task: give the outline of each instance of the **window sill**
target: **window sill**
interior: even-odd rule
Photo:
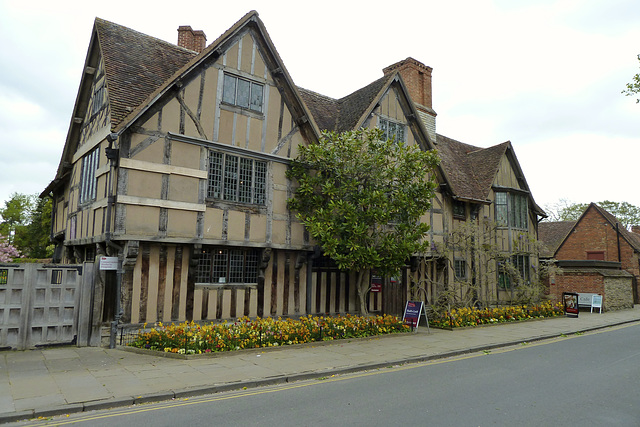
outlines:
[[[223,110],[232,112],[244,115],[261,120],[264,120],[264,113],[259,111],[253,110],[224,102],[220,102],[220,108]]]

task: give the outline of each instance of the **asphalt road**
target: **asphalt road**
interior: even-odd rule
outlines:
[[[399,425],[438,426],[640,426],[640,325],[636,324],[582,335],[577,335],[449,359],[284,385],[118,409],[79,414],[34,422],[24,422],[15,425],[64,425],[77,422],[81,425],[100,426],[170,426],[193,425],[216,426],[395,426]]]

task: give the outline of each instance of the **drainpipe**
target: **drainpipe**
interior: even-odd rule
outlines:
[[[108,196],[106,216],[105,239],[106,244],[117,251],[118,255],[118,265],[116,275],[116,294],[114,304],[114,318],[111,323],[110,334],[110,341],[109,348],[114,349],[116,345],[117,331],[117,327],[123,314],[120,301],[121,297],[121,287],[123,272],[123,247],[115,243],[111,239],[111,229],[110,231],[112,205],[115,205],[115,197],[113,193],[112,181],[112,177],[115,172],[116,163],[119,156],[119,149],[113,148],[113,144],[118,138],[118,133],[110,133],[107,137],[109,145],[106,151],[106,155],[110,162],[110,170],[108,180]]]
[[[616,226],[617,242],[618,259],[618,263],[619,261],[621,264],[621,254],[620,237],[619,224],[620,223],[616,222]]]

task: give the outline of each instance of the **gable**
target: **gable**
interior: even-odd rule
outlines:
[[[135,121],[135,128],[146,130],[140,135],[135,136],[131,143],[132,157],[145,156],[142,151],[153,150],[151,146],[161,138],[148,134],[155,131],[162,135],[182,135],[195,138],[194,142],[205,144],[206,141],[243,150],[290,158],[297,154],[297,144],[306,143],[290,107],[292,101],[284,96],[281,84],[269,69],[263,48],[255,27],[246,26],[223,45],[225,50],[219,49],[210,58],[181,76],[175,87],[169,89]],[[144,161],[158,161],[158,155]]]

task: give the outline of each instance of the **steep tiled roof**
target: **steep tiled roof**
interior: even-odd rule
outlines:
[[[298,87],[298,91],[303,101],[311,113],[320,130],[328,130],[332,131],[336,129],[336,123],[339,113],[339,104],[337,100],[328,97],[309,90]]]
[[[539,223],[538,234],[538,240],[541,244],[540,255],[541,258],[553,258],[559,246],[575,225],[577,221],[569,221],[547,222],[544,221]]]
[[[355,128],[367,109],[372,103],[380,92],[393,76],[393,73],[381,78],[358,90],[349,95],[337,100],[302,88],[298,88],[299,93],[313,116],[320,130],[326,130],[340,132],[356,129]]]
[[[437,135],[437,147],[441,157],[443,169],[449,178],[452,187],[452,191],[457,197],[478,200],[487,200],[490,190],[501,159],[508,146],[508,142],[487,148],[481,148],[460,142],[442,135]]]
[[[118,125],[133,109],[139,105],[157,88],[161,85],[190,60],[195,57],[197,53],[105,20],[96,17],[95,25],[101,52],[104,62],[111,113],[112,127]]]

